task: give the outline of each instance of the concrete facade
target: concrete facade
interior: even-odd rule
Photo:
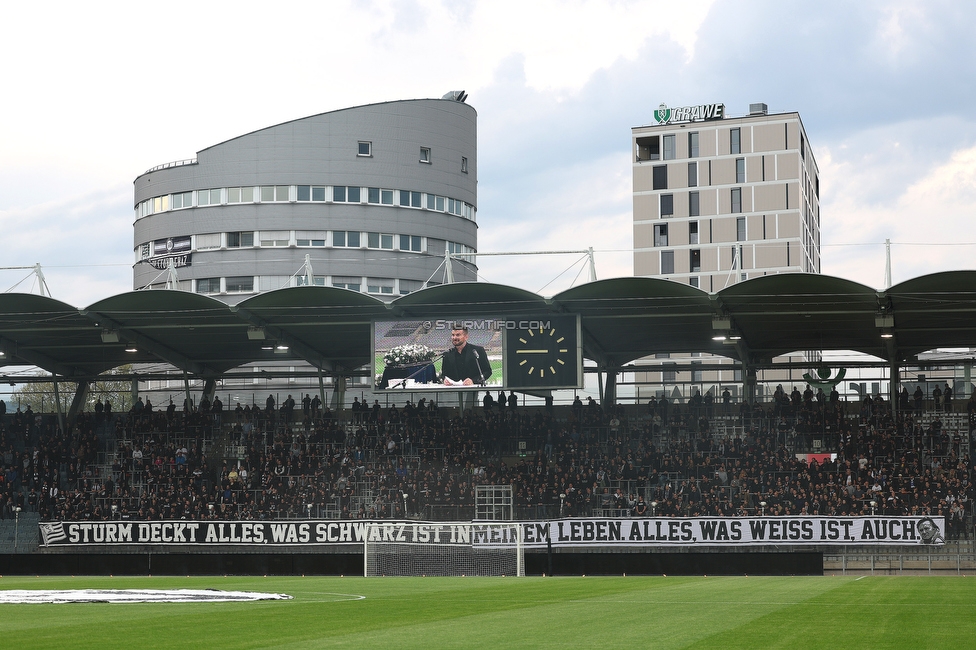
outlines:
[[[767,114],[762,104],[749,116],[702,121],[670,122],[632,128],[633,166],[634,275],[667,278],[713,292],[747,278],[780,272],[820,272],[819,171],[798,113]]]
[[[768,114],[765,104],[752,104],[748,115],[730,118],[721,104],[669,109],[664,104],[652,114],[657,124],[632,127],[634,272],[638,276],[667,278],[712,293],[747,279],[778,273],[821,273],[820,240],[819,170],[798,112]],[[745,386],[742,369],[726,358],[708,355],[664,355],[643,364],[656,371],[636,373],[639,400],[654,395],[683,399],[699,391],[717,398],[728,387],[736,400],[757,388]],[[766,372],[759,382],[796,383],[792,374]],[[818,351],[802,351],[782,361],[815,362],[821,358]],[[728,364],[728,370],[697,370],[701,365]]]
[[[477,111],[454,99],[424,99],[380,103],[324,113],[261,129],[199,151],[195,159],[159,165],[134,179],[135,206],[133,288],[165,288],[172,259],[179,289],[209,294],[232,304],[262,291],[308,283],[349,288],[389,299],[443,281],[445,251],[464,254],[477,251]],[[476,280],[474,257],[452,261],[454,280]]]

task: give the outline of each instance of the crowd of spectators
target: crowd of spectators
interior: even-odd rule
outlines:
[[[309,395],[277,401],[269,396],[264,408],[240,405],[227,412],[218,401],[157,409],[142,400],[127,414],[114,414],[104,407],[80,415],[68,433],[60,431],[54,417],[17,412],[0,418],[0,516],[8,517],[16,506],[37,511],[44,520],[150,519],[385,518],[395,517],[472,518],[477,485],[511,484],[518,518],[577,516],[929,515],[946,517],[950,536],[968,536],[974,492],[967,431],[948,430],[937,416],[918,410],[911,398],[895,417],[885,400],[872,396],[854,404],[821,393],[778,390],[768,404],[731,404],[728,397],[694,396],[686,405],[657,400],[637,406],[602,408],[593,399],[556,410],[550,405],[527,408],[501,396],[471,410],[443,409],[425,399],[387,408],[358,402],[340,418]],[[808,437],[816,435],[828,453],[807,457]],[[730,433],[714,430],[717,424],[732,421]],[[976,414],[976,400],[966,406]]]

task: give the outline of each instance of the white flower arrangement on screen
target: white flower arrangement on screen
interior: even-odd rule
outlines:
[[[405,344],[391,348],[391,349],[383,355],[384,363],[388,366],[402,366],[432,361],[436,356],[436,352],[427,346],[420,344]]]

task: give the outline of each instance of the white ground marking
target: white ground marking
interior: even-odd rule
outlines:
[[[78,589],[76,590],[0,590],[0,604],[70,603],[99,602],[117,603],[200,602],[243,602],[263,600],[283,600],[292,599],[291,595],[254,592],[186,589],[162,590],[139,589],[119,590]]]

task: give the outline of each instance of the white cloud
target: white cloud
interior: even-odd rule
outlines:
[[[820,164],[824,271],[879,287],[883,280],[885,237],[892,238],[895,281],[941,268],[971,268],[970,230],[976,121],[971,115],[976,89],[962,74],[976,53],[969,31],[976,18],[976,8],[967,3],[860,2],[784,3],[780,2],[684,3],[596,0],[482,1],[418,0],[198,3],[174,0],[162,11],[156,6],[100,2],[75,5],[12,4],[3,15],[11,28],[0,42],[0,69],[9,93],[0,106],[0,219],[5,237],[3,265],[42,263],[57,297],[63,285],[79,305],[131,288],[132,178],[155,164],[194,156],[199,149],[259,128],[316,113],[375,101],[432,96],[463,87],[479,114],[479,250],[594,249],[627,251],[596,254],[599,278],[631,273],[629,128],[647,121],[661,100],[673,105],[723,100],[732,114],[742,114],[750,101],[766,101],[772,110],[799,110]],[[484,279],[538,290],[573,260],[550,258],[481,258]],[[569,273],[544,290],[551,294],[572,280]],[[16,281],[0,273],[0,289]]]
[[[885,239],[890,239],[892,280],[894,284],[915,277],[939,271],[976,268],[976,239],[971,226],[976,216],[976,146],[952,152],[944,161],[929,168],[921,178],[901,186],[890,182],[885,186],[891,194],[882,200],[866,201],[861,186],[869,186],[887,172],[911,163],[911,156],[893,156],[887,165],[858,166],[857,161],[836,162],[828,153],[821,167],[825,185],[836,184],[832,199],[822,205],[823,221],[831,226],[824,232],[823,272],[882,288],[885,263]]]

